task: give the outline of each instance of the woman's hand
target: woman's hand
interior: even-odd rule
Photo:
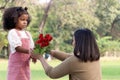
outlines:
[[[50,53],[53,57],[53,55],[55,50],[51,50]]]
[[[35,59],[39,59],[43,56],[42,55],[33,53],[32,52],[31,57]]]

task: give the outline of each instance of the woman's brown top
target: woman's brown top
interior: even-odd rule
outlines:
[[[56,54],[52,55],[58,59],[62,60],[63,62],[57,66],[53,68],[54,67],[48,66],[48,67],[45,71],[48,76],[52,78],[58,78],[62,77],[66,75],[69,75],[69,80],[101,80],[101,72],[100,63],[99,61],[87,62],[83,62],[78,59],[78,58],[73,55],[66,54],[62,52],[60,54],[60,52],[58,53],[54,53]]]

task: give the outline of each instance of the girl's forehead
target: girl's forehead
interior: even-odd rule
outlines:
[[[29,15],[27,14],[23,14],[19,17],[29,17]]]

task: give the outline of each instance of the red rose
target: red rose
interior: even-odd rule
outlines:
[[[45,37],[48,41],[51,41],[52,40],[52,36],[50,34],[46,34]]]
[[[39,39],[43,38],[43,34],[40,34],[39,37]]]
[[[38,38],[38,40],[36,40],[36,42],[35,42],[35,48],[34,51],[35,51],[35,53],[39,53],[42,54],[45,53],[45,52],[50,50],[50,46],[49,45],[50,45],[50,41],[53,39],[52,36],[50,34],[46,34],[45,36],[43,34],[40,34]],[[45,47],[45,48],[44,47]],[[44,49],[43,48],[44,48]]]

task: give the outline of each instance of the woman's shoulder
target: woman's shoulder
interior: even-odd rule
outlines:
[[[73,55],[72,55],[68,58],[67,59],[68,61],[74,63],[75,62],[79,62],[80,60],[76,57]]]
[[[78,60],[78,59],[75,55],[71,55],[70,58],[74,60]]]
[[[78,58],[74,55],[73,55],[69,57],[71,61],[75,61],[85,63],[99,63],[99,60],[94,61],[90,62],[92,61],[83,62],[81,59]]]

